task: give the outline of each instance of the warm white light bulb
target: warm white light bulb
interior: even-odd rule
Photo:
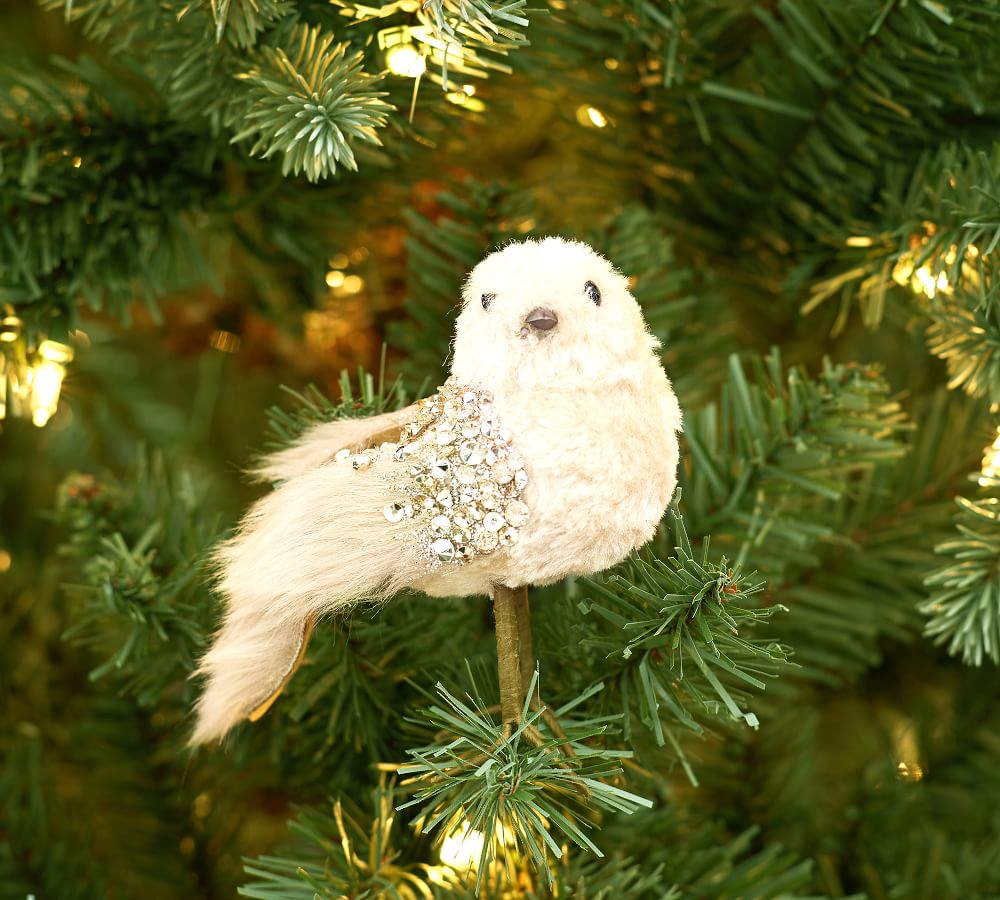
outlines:
[[[386,63],[388,67],[394,74],[407,77],[416,78],[423,74],[426,69],[426,60],[412,44],[398,44],[389,49],[386,56]]]
[[[47,340],[42,342],[37,351],[38,360],[30,369],[30,403],[33,424],[41,428],[48,422],[57,409],[65,372],[64,363],[72,359],[73,352],[70,346]]]
[[[463,824],[461,828],[447,835],[443,840],[440,851],[440,860],[446,865],[456,870],[464,871],[475,865],[481,857],[485,841],[485,837],[481,832],[470,829],[467,824]]]

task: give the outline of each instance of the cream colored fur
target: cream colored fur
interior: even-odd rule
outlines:
[[[614,564],[651,538],[675,488],[681,413],[637,304],[628,292],[626,279],[586,245],[551,238],[508,245],[483,261],[469,277],[456,327],[452,372],[461,384],[481,386],[493,392],[496,410],[524,458],[529,481],[523,495],[532,516],[513,546],[468,562],[429,568],[419,552],[419,519],[389,526],[381,512],[393,489],[378,473],[399,464],[386,459],[364,472],[328,460],[343,446],[359,449],[389,439],[410,417],[411,410],[319,426],[289,449],[266,460],[257,470],[263,478],[286,482],[251,510],[236,537],[219,548],[220,590],[228,602],[224,626],[198,669],[209,677],[199,705],[194,743],[220,737],[267,696],[294,660],[305,619],[342,608],[362,598],[384,598],[409,585],[436,597],[489,594],[491,584],[548,584],[570,575],[590,574]],[[539,305],[557,313],[558,326],[540,334],[524,327],[525,315]],[[603,299],[597,307],[583,290],[588,279],[599,287]],[[483,293],[496,295],[487,311],[480,304]]]

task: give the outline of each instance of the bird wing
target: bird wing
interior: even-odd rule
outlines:
[[[234,537],[220,545],[216,553],[218,589],[227,603],[222,627],[197,668],[208,680],[198,704],[198,721],[191,741],[197,743],[220,737],[241,720],[259,718],[280,694],[302,659],[314,622],[322,615],[366,598],[383,599],[436,573],[513,543],[529,512],[519,496],[527,481],[523,462],[493,412],[492,398],[487,391],[459,386],[450,379],[438,393],[405,410],[364,420],[364,429],[330,428],[343,422],[317,427],[297,445],[297,455],[272,464],[282,484],[252,507]],[[341,448],[329,436],[353,441]],[[396,441],[380,441],[385,435],[395,435]]]
[[[402,409],[369,417],[340,419],[314,426],[288,448],[262,458],[251,471],[258,480],[282,482],[303,474],[331,460],[338,451],[346,449],[355,452],[385,443],[397,441],[402,427],[416,416],[420,404],[414,404]]]

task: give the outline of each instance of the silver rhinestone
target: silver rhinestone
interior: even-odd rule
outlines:
[[[435,498],[438,504],[447,508],[453,506],[453,499],[449,489],[444,489],[437,494]]]
[[[348,448],[343,448],[335,453],[334,459],[338,462],[343,462],[348,460],[352,455],[352,451]]]
[[[407,423],[404,429],[405,433],[414,436],[418,434],[422,429],[422,425],[418,422],[414,421],[414,422]]]
[[[512,434],[508,428],[500,428],[495,435],[499,444],[509,444]]]
[[[430,526],[433,531],[438,534],[446,534],[451,531],[452,522],[446,515],[438,515],[433,518],[430,523]]]
[[[514,474],[509,465],[505,461],[501,461],[491,468],[491,478],[499,484],[505,484],[509,482],[514,478]]]
[[[442,479],[448,476],[452,468],[450,463],[447,459],[441,458],[436,458],[430,466],[430,472],[433,477],[437,479]]]
[[[483,507],[489,510],[496,509],[499,504],[498,499],[493,495],[487,495],[482,498],[480,502]]]
[[[455,526],[464,531],[471,527],[471,519],[464,515],[456,515],[453,520]]]
[[[508,502],[504,509],[504,515],[510,525],[517,526],[523,525],[528,521],[529,515],[529,509],[526,504],[518,500],[513,500]]]
[[[450,426],[446,424],[441,424],[436,430],[436,440],[438,445],[443,446],[452,443],[455,439],[455,435]]]
[[[465,406],[458,399],[451,399],[445,402],[443,409],[445,416],[451,419],[459,418],[465,410]]]
[[[460,503],[465,504],[471,503],[477,499],[479,495],[479,491],[473,486],[462,485],[457,496]]]
[[[486,399],[480,401],[479,408],[480,415],[487,418],[491,416],[493,411],[493,405],[492,400],[484,400]]]
[[[399,461],[402,461],[408,458],[414,452],[416,448],[414,444],[403,444],[398,446],[394,452],[394,458]]]
[[[484,456],[484,460],[486,464],[492,466],[498,461],[498,457],[494,450],[491,449],[486,452]]]
[[[462,484],[474,484],[477,479],[477,474],[475,469],[471,466],[459,466],[456,472],[457,481]]]
[[[437,510],[437,505],[434,498],[430,497],[425,497],[422,502],[421,505],[424,509],[429,510]]]
[[[383,509],[383,514],[386,520],[393,524],[400,522],[406,517],[404,505],[397,503],[389,503]]]
[[[455,546],[451,541],[445,538],[439,538],[431,543],[430,548],[431,552],[441,561],[446,562],[451,561],[455,556]]]
[[[475,466],[482,462],[484,457],[482,452],[473,441],[464,441],[459,448],[459,456],[463,463]]]
[[[477,521],[482,519],[484,515],[483,510],[478,505],[472,504],[467,507],[468,514],[472,519]]]
[[[504,526],[505,522],[504,517],[499,513],[494,511],[487,514],[482,521],[483,527],[488,531],[493,532],[497,532]]]
[[[483,420],[480,425],[480,431],[483,435],[488,437],[492,435],[494,430],[492,423],[486,420]]]
[[[463,426],[460,433],[465,439],[472,439],[478,437],[480,434],[479,428],[469,424]]]
[[[524,460],[521,454],[515,450],[511,450],[507,456],[507,462],[514,470],[524,469]]]
[[[434,479],[428,474],[425,472],[414,477],[414,482],[417,487],[424,490],[430,490],[434,485]]]
[[[523,469],[518,469],[515,474],[514,479],[515,486],[518,490],[522,490],[528,483],[528,477],[526,473]]]
[[[475,404],[478,399],[477,394],[473,391],[465,391],[462,396],[462,401],[466,404]]]
[[[474,551],[470,543],[461,543],[456,546],[456,557],[460,559],[469,559],[473,557]]]
[[[515,543],[518,537],[518,530],[512,527],[507,527],[500,532],[499,538],[501,546],[509,546],[514,543]]]
[[[372,460],[368,455],[360,454],[352,458],[352,467],[356,470],[360,470],[367,469],[371,464]]]

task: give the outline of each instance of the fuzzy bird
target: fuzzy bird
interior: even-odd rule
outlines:
[[[238,722],[262,716],[296,669],[316,618],[364,599],[384,599],[407,587],[432,596],[489,595],[494,584],[515,587],[550,584],[567,576],[591,574],[611,566],[651,538],[675,490],[681,410],[658,357],[658,342],[650,333],[623,276],[584,243],[548,238],[508,244],[478,264],[467,280],[454,338],[451,376],[437,394],[399,412],[319,424],[288,449],[263,460],[258,475],[281,485],[251,508],[236,534],[217,550],[218,587],[226,602],[224,622],[197,671],[208,677],[198,704],[193,744],[219,738]]]

